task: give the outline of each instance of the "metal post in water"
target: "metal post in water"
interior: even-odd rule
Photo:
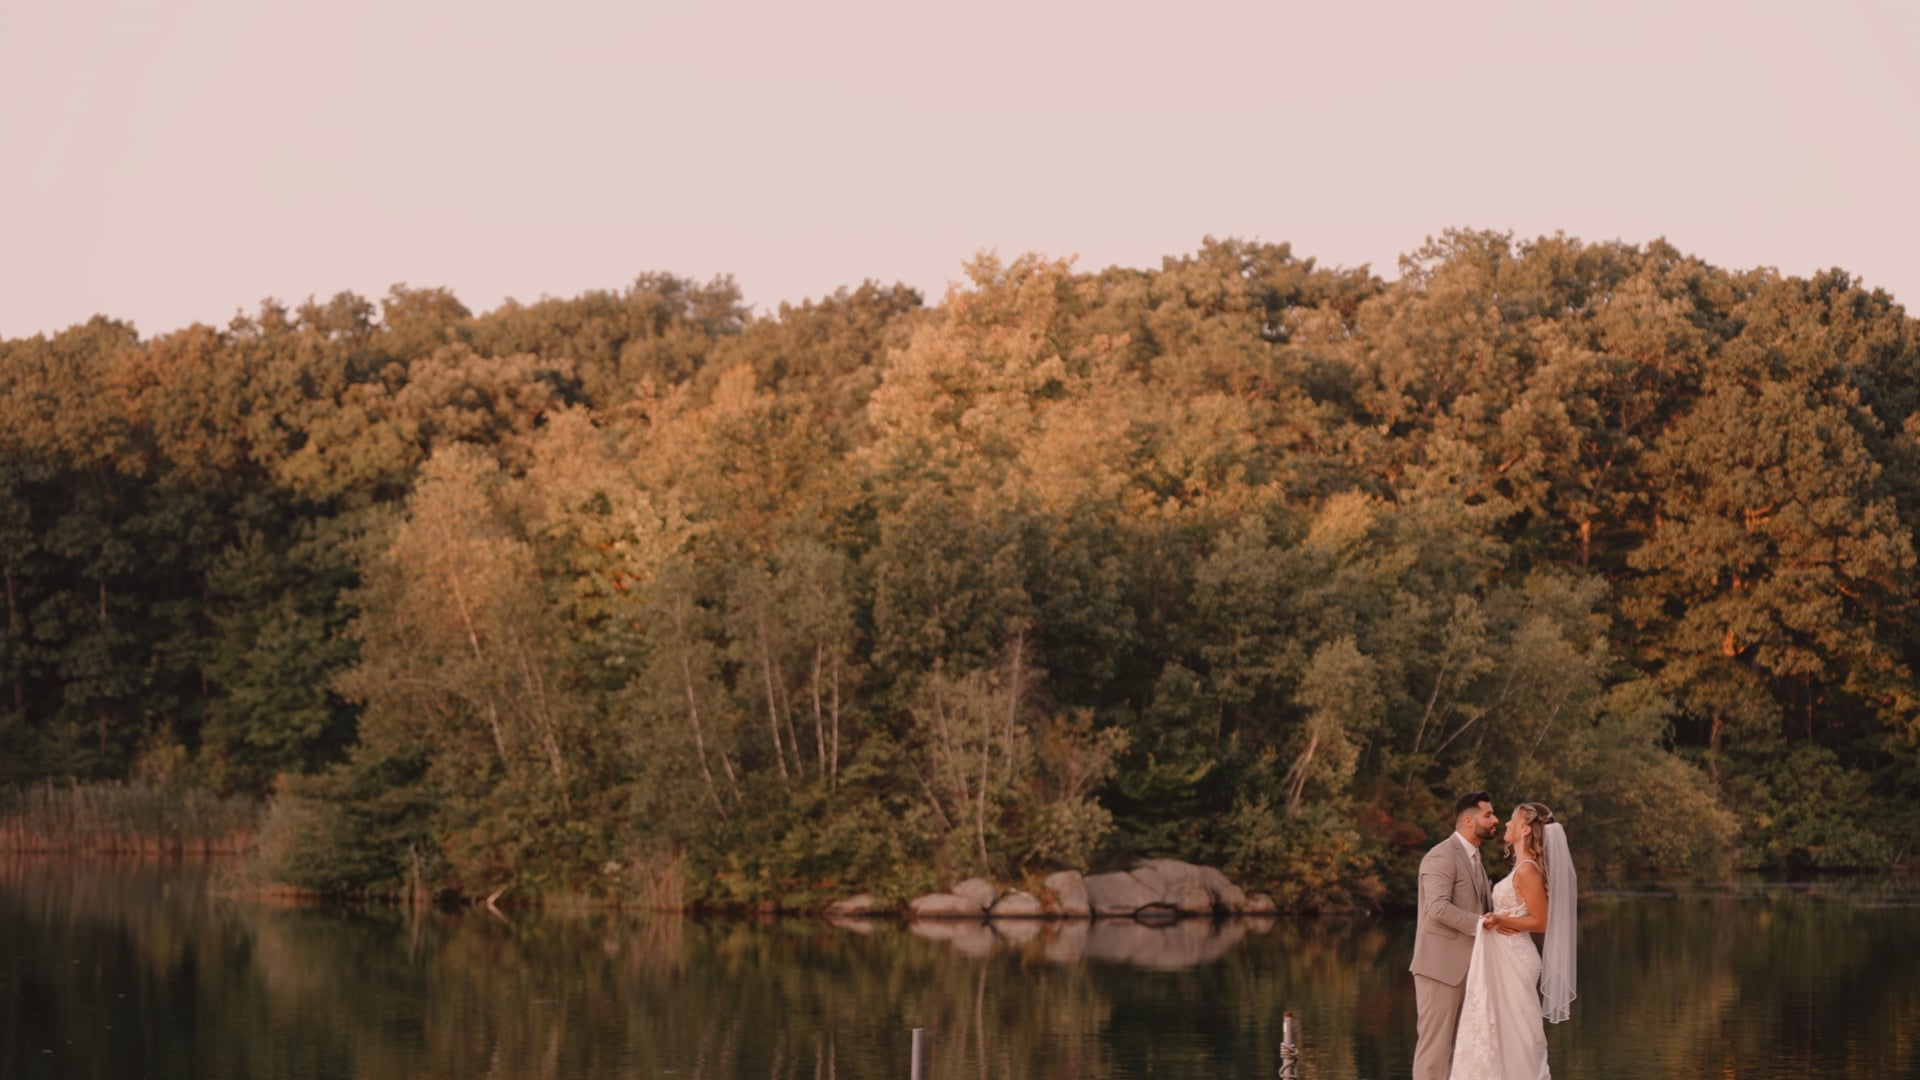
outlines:
[[[910,1080],[923,1080],[924,1034],[924,1028],[913,1028],[912,1033],[911,1065]]]
[[[1283,1014],[1283,1030],[1280,1051],[1281,1062],[1278,1072],[1279,1080],[1299,1080],[1298,1048],[1296,1042],[1295,1023],[1293,1014],[1289,1011]]]

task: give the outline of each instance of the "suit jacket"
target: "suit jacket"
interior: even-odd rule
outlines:
[[[1452,833],[1430,850],[1420,863],[1416,939],[1410,971],[1454,987],[1464,982],[1479,918],[1491,908],[1486,876],[1473,865],[1474,859]]]

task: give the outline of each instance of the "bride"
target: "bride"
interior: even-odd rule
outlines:
[[[1565,1021],[1575,994],[1576,966],[1575,933],[1577,881],[1563,828],[1548,807],[1537,802],[1517,805],[1508,822],[1504,838],[1515,868],[1491,890],[1494,911],[1484,917],[1474,942],[1452,1060],[1450,1080],[1548,1080],[1547,1048],[1542,1020]],[[1544,948],[1537,953],[1530,934],[1544,934]]]

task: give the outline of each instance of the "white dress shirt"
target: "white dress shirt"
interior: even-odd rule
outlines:
[[[1482,897],[1490,897],[1490,888],[1481,857],[1479,849],[1468,840],[1463,833],[1456,831],[1453,837],[1466,849],[1480,885]]]

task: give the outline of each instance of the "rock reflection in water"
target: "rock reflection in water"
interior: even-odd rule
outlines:
[[[837,928],[864,936],[872,934],[875,928],[875,920],[871,918],[846,916],[829,916],[825,920],[828,924]]]
[[[928,940],[945,942],[962,955],[977,957],[984,957],[996,951],[999,940],[991,928],[983,921],[957,920],[917,920],[908,925],[914,935]]]
[[[1169,971],[1196,967],[1218,960],[1251,934],[1266,933],[1275,923],[1271,917],[1243,917],[1222,920],[1184,919],[1147,922],[1134,919],[1070,920],[913,920],[907,925],[913,936],[949,944],[960,955],[979,958],[1002,952],[1027,953],[1053,964],[1103,963]]]

